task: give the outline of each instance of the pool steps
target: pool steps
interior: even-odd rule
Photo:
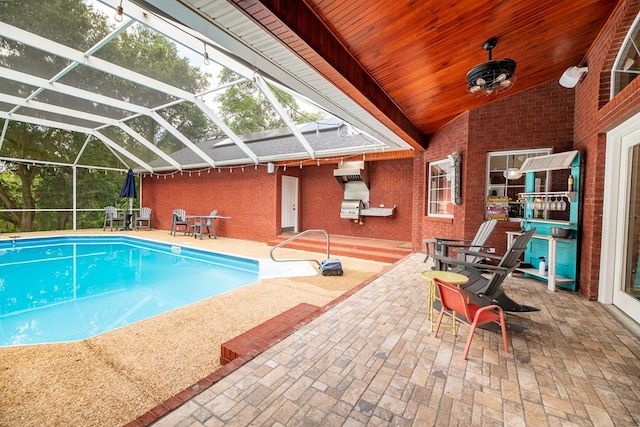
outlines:
[[[356,258],[389,263],[394,263],[402,259],[412,253],[409,242],[384,240],[365,238],[354,238],[346,236],[341,236],[331,235],[330,252],[332,257],[346,256]],[[299,238],[287,244],[284,248],[308,251],[313,252],[326,253],[326,240],[310,236]],[[268,245],[274,246],[288,239],[292,235],[281,235],[272,240],[267,242]]]

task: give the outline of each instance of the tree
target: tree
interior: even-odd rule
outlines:
[[[81,51],[87,50],[105,37],[111,30],[106,16],[79,0],[60,0],[56,1],[25,0],[0,3],[0,20]],[[122,33],[99,50],[97,56],[185,90],[195,92],[206,87],[208,77],[180,57],[174,44],[161,35],[141,26],[135,26]],[[80,164],[122,168],[121,161],[94,138],[85,148],[86,135],[25,123],[10,121],[2,146],[2,155],[9,158],[30,159],[73,164],[81,152]],[[40,163],[24,161],[6,165],[0,177],[0,201],[6,209],[67,208],[72,207],[72,168],[44,166]],[[173,99],[152,88],[143,87],[89,67],[78,66],[62,77],[61,83],[126,101],[156,107],[170,103]],[[6,38],[0,38],[0,65],[15,70],[37,70],[37,76],[50,79],[66,67],[67,60]],[[204,139],[216,131],[205,116],[194,104],[182,103],[161,109],[157,112],[193,142]],[[96,209],[112,203],[123,178],[114,173],[83,173],[78,170],[78,176],[93,180],[90,185],[78,183],[82,188],[77,197],[78,207]],[[36,220],[35,212],[27,211],[20,214],[10,212],[0,215],[6,229],[28,231],[52,227],[67,228],[71,212],[58,212],[55,217],[41,213]],[[63,106],[72,101],[76,109],[104,116],[120,118],[129,113],[89,100],[84,100],[45,90],[35,100]],[[161,149],[172,151],[183,146],[181,142],[150,118],[138,117],[126,123]],[[156,158],[143,145],[120,130],[112,128],[102,130],[135,155],[147,160]],[[0,91],[25,98],[33,93],[33,87],[0,78]],[[82,214],[82,220],[89,226],[96,226],[95,213],[92,219]]]
[[[223,93],[217,96],[216,100],[220,105],[220,116],[236,134],[244,134],[273,129],[286,125],[253,81],[245,80],[230,87]],[[312,121],[320,118],[323,113],[315,113],[301,112],[294,97],[287,93],[269,84],[269,90],[273,91],[293,122],[298,123]],[[220,84],[226,84],[237,80],[241,77],[225,67],[219,75]]]

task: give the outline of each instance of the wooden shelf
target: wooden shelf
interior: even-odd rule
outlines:
[[[549,278],[548,276],[540,275],[538,271],[538,269],[532,268],[517,268],[516,270],[534,277],[546,280]],[[574,281],[575,280],[569,278],[558,275],[556,275],[555,280],[557,284],[568,283],[573,283]]]

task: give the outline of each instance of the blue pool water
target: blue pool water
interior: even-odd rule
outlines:
[[[62,236],[64,237],[8,239],[0,244],[0,346],[61,342],[85,339],[234,289],[258,280],[258,261],[250,259],[171,245],[125,236]]]

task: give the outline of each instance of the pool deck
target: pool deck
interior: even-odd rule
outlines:
[[[542,311],[526,314],[509,314],[508,320],[528,327],[524,332],[509,333],[509,353],[503,351],[499,333],[477,331],[467,361],[461,359],[468,328],[462,325],[456,338],[447,327],[437,339],[429,329],[426,284],[420,273],[430,267],[422,262],[425,255],[417,253],[408,256],[321,307],[289,335],[246,354],[210,374],[206,371],[188,387],[163,402],[144,405],[139,417],[124,418],[126,426],[194,426],[251,425],[288,426],[326,425],[363,426],[367,425],[528,426],[640,426],[640,328],[614,308],[584,299],[580,294],[560,290],[550,293],[544,283],[517,276],[508,278],[504,287],[514,300],[539,307]],[[94,363],[96,350],[114,367],[124,359],[139,365],[154,348],[164,349],[161,354],[150,359],[153,363],[139,374],[152,381],[163,364],[180,358],[177,345],[186,341],[183,335],[197,311],[184,321],[185,312],[174,313],[165,331],[173,331],[162,345],[162,322],[152,322],[155,345],[140,342],[144,325],[131,327],[137,344],[113,355],[107,353],[121,335],[133,335],[127,329],[89,341],[92,352],[84,342],[62,347],[68,359],[53,358],[45,351],[37,361],[42,371],[33,372],[33,360],[12,377],[20,379],[15,389],[25,409],[50,401],[51,392],[60,395],[61,380],[98,390],[86,395],[76,388],[67,404],[87,410],[96,402],[113,394],[116,399],[107,414],[160,394],[161,380],[131,385],[114,381],[121,373]],[[196,240],[153,230],[130,234],[259,258],[268,256],[268,248],[251,242],[216,239]],[[36,385],[41,387],[47,376],[56,384],[41,401],[24,400]],[[60,373],[77,372],[78,365],[87,365],[95,374],[86,383]],[[56,413],[48,412],[45,419],[23,418],[23,425],[56,424]],[[207,352],[207,359],[218,359],[220,345]],[[208,343],[211,335],[196,336],[196,343]],[[86,425],[118,425],[105,419]],[[104,393],[111,381],[118,386],[108,396]],[[178,369],[168,380],[178,381],[182,375]],[[326,277],[323,283],[336,283],[339,278]],[[36,349],[18,349],[18,356]],[[145,399],[140,398],[140,387],[145,387]],[[186,351],[195,354],[195,347],[188,345]],[[133,371],[121,369],[129,379]],[[278,286],[277,279],[266,287]]]
[[[286,338],[261,353],[248,356],[242,362],[213,375],[129,423],[130,427],[151,424],[158,427],[175,426],[267,425],[272,426],[342,425],[349,426],[381,425],[514,426],[640,426],[640,342],[636,323],[628,323],[616,309],[586,300],[578,294],[561,290],[551,293],[542,282],[516,276],[508,278],[505,287],[510,297],[519,302],[539,307],[541,311],[524,314],[509,314],[507,320],[526,326],[525,332],[509,332],[509,353],[503,350],[498,332],[476,331],[467,362],[462,357],[468,327],[462,326],[457,337],[447,328],[437,339],[429,329],[426,284],[420,273],[429,267],[422,254],[412,254],[336,303]]]

